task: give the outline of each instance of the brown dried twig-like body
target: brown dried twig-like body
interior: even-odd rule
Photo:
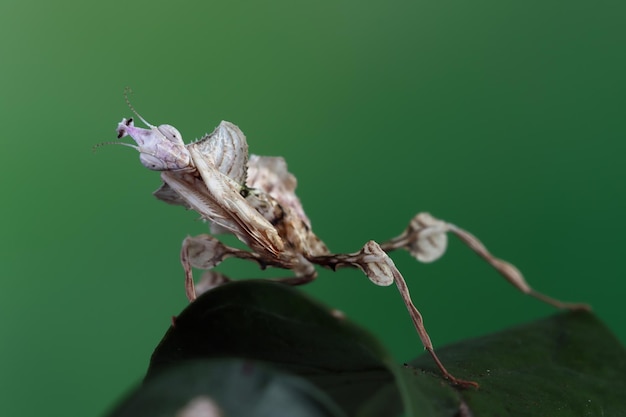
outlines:
[[[226,246],[211,235],[187,237],[182,244],[181,260],[185,273],[186,294],[190,301],[195,300],[199,287],[203,291],[227,281],[226,277],[211,270],[225,259],[231,257],[254,261],[264,268],[269,266],[292,270],[295,276],[276,280],[292,285],[301,285],[316,278],[315,264],[334,269],[344,267],[359,268],[376,285],[387,286],[395,283],[407,308],[423,345],[433,358],[443,375],[454,384],[462,387],[479,386],[474,382],[456,378],[448,372],[437,356],[423,323],[422,316],[412,302],[406,282],[387,253],[397,249],[406,249],[420,262],[431,262],[442,256],[447,246],[447,233],[451,232],[491,265],[519,290],[559,308],[588,309],[588,305],[564,303],[546,296],[533,290],[514,266],[493,256],[475,236],[454,225],[435,218],[427,213],[419,213],[413,218],[404,232],[397,237],[381,244],[369,240],[358,252],[347,254],[332,254],[325,245],[313,232],[309,221],[295,192],[296,178],[288,171],[284,158],[249,155],[246,138],[238,127],[224,120],[214,131],[195,142],[185,145],[179,132],[170,125],[152,126],[133,111],[150,129],[136,128],[132,119],[124,119],[118,125],[118,139],[130,135],[138,145],[125,144],[139,150],[141,163],[149,169],[161,171],[163,184],[154,194],[160,200],[194,210],[209,223],[212,234],[231,233],[248,246],[250,252]],[[207,270],[197,288],[193,277],[192,268]]]

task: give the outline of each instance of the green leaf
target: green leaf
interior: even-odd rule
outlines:
[[[247,281],[230,283],[210,291],[188,306],[175,321],[153,354],[146,381],[150,382],[166,370],[193,359],[235,357],[261,361],[279,370],[303,377],[323,391],[349,416],[388,417],[403,415],[411,417],[496,416],[625,416],[622,396],[626,391],[626,352],[614,336],[591,313],[564,313],[533,323],[437,349],[438,355],[451,372],[459,377],[479,381],[480,390],[458,390],[443,379],[429,356],[425,354],[404,367],[397,365],[377,340],[347,320],[337,317],[326,307],[310,299],[294,288],[265,281]]]
[[[259,280],[228,283],[204,294],[186,308],[175,320],[175,325],[170,328],[153,354],[146,380],[150,380],[164,369],[186,360],[200,358],[241,357],[271,363],[275,368],[302,376],[321,388],[339,404],[348,415],[355,415],[363,405],[364,401],[377,393],[382,386],[393,384],[394,376],[388,367],[396,367],[388,353],[373,337],[347,320],[335,317],[328,308],[304,295],[295,288],[280,284]],[[401,402],[397,408],[402,409]]]
[[[438,353],[453,374],[476,380],[481,386],[478,391],[470,390],[462,391],[461,396],[468,408],[476,416],[552,416],[626,416],[626,351],[614,335],[592,313],[578,312],[560,314],[532,323],[439,349]],[[430,372],[436,379],[438,372],[429,357],[422,356],[410,364],[421,371],[414,371],[415,378],[423,379],[423,371]]]
[[[146,383],[117,407],[108,417],[273,417],[279,409],[281,415],[297,417],[346,417],[340,408],[322,392],[303,379],[275,371],[248,360],[225,359],[221,360],[190,361],[162,373]]]

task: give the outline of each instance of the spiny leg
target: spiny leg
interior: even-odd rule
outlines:
[[[317,275],[313,265],[300,254],[285,253],[273,260],[264,258],[256,253],[238,249],[225,245],[215,238],[209,235],[204,234],[193,237],[187,237],[183,242],[181,250],[181,261],[185,274],[185,286],[187,298],[191,301],[195,300],[198,296],[193,276],[193,268],[208,270],[206,271],[199,285],[208,287],[201,292],[203,292],[230,280],[226,276],[210,270],[229,257],[250,260],[256,262],[261,269],[271,266],[292,270],[297,274],[293,277],[275,278],[271,280],[291,285],[302,285],[315,279]]]
[[[195,285],[195,293],[197,297],[223,284],[227,283],[232,280],[220,272],[213,270],[206,270],[202,275],[200,279]]]
[[[197,297],[221,285],[232,281],[229,277],[215,270],[205,270],[201,277],[195,284],[195,291]],[[269,280],[283,283],[289,285],[298,285],[309,282],[315,278],[310,276],[300,277],[270,278]]]
[[[423,323],[422,316],[413,303],[405,280],[391,259],[375,241],[368,241],[359,252],[351,254],[338,254],[318,256],[309,258],[311,262],[333,269],[340,267],[355,267],[361,269],[374,284],[382,286],[387,286],[395,283],[405,304],[422,343],[433,359],[442,374],[454,384],[463,387],[473,387],[478,388],[478,384],[473,381],[464,380],[457,378],[451,374],[447,370],[436,354],[432,343]]]
[[[225,259],[231,257],[236,257],[245,259],[249,259],[260,262],[260,258],[252,253],[227,246],[223,244],[218,240],[208,235],[204,234],[198,236],[185,238],[183,242],[180,255],[181,259],[181,263],[185,272],[185,286],[187,298],[191,301],[195,300],[197,296],[193,276],[193,267],[206,270],[210,270],[219,264]]]
[[[380,245],[385,252],[401,248],[407,250],[418,260],[425,263],[434,261],[443,255],[447,246],[447,232],[453,233],[476,253],[491,265],[508,281],[522,292],[560,309],[579,310],[590,310],[590,306],[582,303],[569,303],[558,300],[536,291],[527,282],[519,270],[511,264],[492,255],[482,243],[472,234],[450,223],[437,219],[426,213],[419,213],[413,218],[405,231],[399,236]]]

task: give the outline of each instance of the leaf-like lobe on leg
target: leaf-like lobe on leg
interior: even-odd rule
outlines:
[[[432,262],[440,258],[446,252],[448,239],[446,234],[448,230],[447,223],[435,218],[428,213],[418,213],[411,221],[405,233],[414,237],[407,248],[413,257],[422,262],[427,263]]]
[[[374,284],[381,286],[390,286],[394,281],[394,272],[396,269],[395,265],[391,259],[380,247],[375,241],[368,241],[361,250],[359,254],[361,255],[357,262],[357,264]]]

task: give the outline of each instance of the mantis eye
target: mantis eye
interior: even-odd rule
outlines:
[[[140,160],[142,164],[147,168],[151,170],[160,171],[171,169],[167,165],[166,161],[164,161],[152,155],[145,153],[140,153]]]
[[[182,136],[178,130],[174,127],[170,125],[164,125],[166,124],[158,126],[158,130],[164,137],[164,138],[173,143],[178,144],[184,145],[182,138]]]

